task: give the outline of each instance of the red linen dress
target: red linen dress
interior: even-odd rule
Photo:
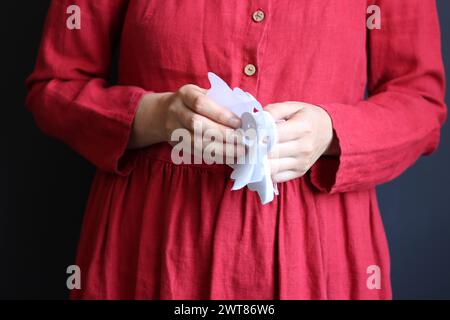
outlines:
[[[27,81],[29,91],[27,105],[44,132],[63,141],[98,167],[86,209],[77,260],[82,272],[82,289],[73,291],[71,297],[90,299],[391,299],[389,252],[376,198],[375,186],[395,178],[424,154],[430,154],[438,145],[440,128],[446,116],[439,28],[434,0],[349,0],[341,1],[247,0],[166,0],[162,1],[92,0],[52,0],[35,70]],[[286,101],[301,101],[319,105],[330,114],[341,149],[340,157],[322,157],[305,176],[279,185],[280,195],[267,205],[261,205],[257,194],[247,189],[231,191],[230,168],[224,165],[175,165],[170,161],[170,145],[161,144],[135,151],[126,149],[137,104],[144,93],[174,91],[188,82],[209,89],[207,71],[213,71],[231,85],[252,93],[262,104]],[[120,44],[119,79],[116,85],[106,84],[114,44]],[[381,9],[381,30],[367,30],[367,6],[376,3]],[[81,8],[81,30],[66,28],[67,7],[74,4]],[[378,266],[380,273],[380,288],[370,286],[371,266]],[[253,76],[245,73],[248,63],[257,67]],[[369,99],[363,97],[368,84]]]

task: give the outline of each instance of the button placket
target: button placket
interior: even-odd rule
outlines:
[[[268,17],[270,13],[271,0],[254,0],[249,2],[249,13],[248,17],[251,21],[247,25],[247,39],[244,45],[244,57],[241,74],[242,74],[241,82],[248,91],[253,91],[254,94],[257,94],[257,89],[259,81],[260,67],[258,63],[263,53],[264,47],[261,43],[264,41],[267,30]]]

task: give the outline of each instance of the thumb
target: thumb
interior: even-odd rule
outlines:
[[[286,119],[288,119],[294,114],[303,108],[303,106],[301,103],[288,101],[288,102],[277,103],[269,104],[265,106],[264,111],[266,111],[270,113],[274,119],[276,121]]]

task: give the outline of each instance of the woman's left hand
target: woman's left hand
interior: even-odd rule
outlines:
[[[331,119],[327,112],[323,109],[317,106],[306,103],[288,102],[270,104],[265,107],[265,111],[269,112],[274,117],[275,121],[286,120],[277,124],[278,142],[273,148],[269,155],[269,160],[273,182],[283,182],[303,176],[319,158],[323,154],[333,155],[338,153],[333,136],[333,129]]]

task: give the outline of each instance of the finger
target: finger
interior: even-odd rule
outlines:
[[[181,90],[180,91],[182,95],[182,99],[186,106],[194,112],[202,115],[208,118],[213,121],[232,128],[239,128],[241,124],[240,119],[233,113],[229,110],[219,105],[197,89],[189,89]]]
[[[274,158],[272,159],[278,158],[293,157],[299,154],[299,152],[301,149],[301,143],[297,140],[293,140],[289,141],[275,144],[269,154],[269,158]]]
[[[311,126],[309,122],[305,121],[299,121],[287,120],[289,121],[282,122],[277,124],[277,128],[278,140],[279,143],[290,141],[296,139],[298,139],[303,137],[311,132]]]
[[[287,171],[280,172],[273,176],[272,177],[273,182],[280,183],[284,182],[297,178],[301,177],[301,175],[300,173],[296,171],[289,170]]]
[[[203,159],[213,159],[219,163],[224,163],[231,164],[236,163],[238,159],[243,159],[245,156],[246,150],[245,146],[219,142],[206,139],[200,135],[196,134],[185,129],[181,129],[186,132],[177,136],[177,139],[169,141],[172,146],[176,146],[184,151]]]
[[[245,147],[242,145],[236,145],[228,143],[223,143],[216,141],[206,140],[201,137],[197,135],[192,135],[192,144],[191,146],[194,154],[198,155],[205,159],[213,159],[217,161],[217,163],[234,163],[239,158],[244,157],[245,153]]]
[[[194,133],[201,135],[207,134],[209,136],[220,142],[231,141],[239,143],[242,141],[242,133],[237,130],[234,130],[228,127],[221,124],[215,122],[206,117],[199,114],[184,106],[181,111],[180,117],[181,125],[185,128]]]
[[[179,89],[179,92],[183,95],[188,92],[194,90],[192,91],[197,91],[201,93],[206,94],[208,90],[204,88],[202,88],[196,85],[192,84],[187,84],[183,86]]]
[[[212,152],[219,155],[234,157],[245,156],[246,146],[236,141],[236,139],[230,139],[228,138],[224,140],[217,139],[217,137],[209,135],[208,132],[201,134],[197,131],[195,132],[190,132],[192,141],[198,151],[202,150],[206,150],[208,152]]]
[[[217,156],[224,157],[232,159],[236,159],[245,155],[245,147],[241,146],[238,146],[230,144],[226,144],[214,141],[209,141],[201,140],[195,137],[195,147],[194,147],[197,151],[201,151],[204,155],[213,156]]]
[[[242,158],[234,156],[220,156],[216,155],[212,156],[209,154],[204,154],[203,159],[203,161],[207,164],[213,164],[213,163],[217,164],[221,164],[232,165],[245,162]]]
[[[274,175],[278,174],[280,172],[291,170],[293,171],[296,170],[297,164],[297,159],[295,158],[291,158],[287,157],[289,158],[270,159],[268,160],[271,171],[271,174]]]
[[[265,106],[264,110],[270,113],[275,120],[276,121],[284,119],[288,119],[294,114],[300,110],[301,110],[303,106],[302,103],[297,102],[293,102],[287,101],[289,102],[276,103],[270,104],[266,106]]]

